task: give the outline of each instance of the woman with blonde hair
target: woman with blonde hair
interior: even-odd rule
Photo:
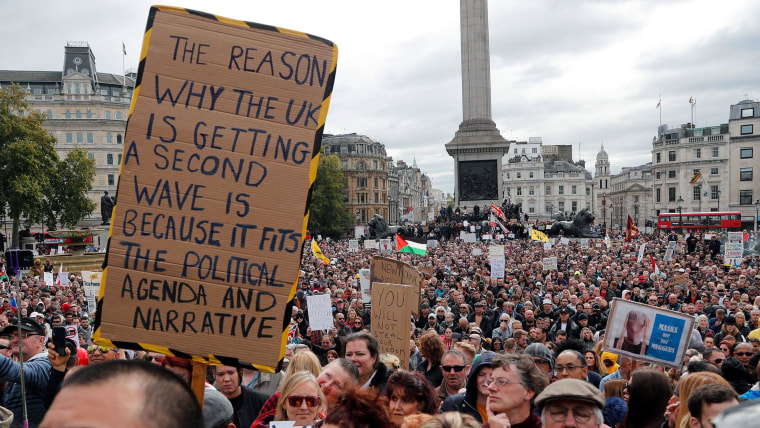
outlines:
[[[622,399],[627,402],[628,400],[626,388],[627,390],[628,381],[621,379],[613,379],[607,381],[604,385],[604,391],[605,398],[617,397]]]
[[[321,371],[321,365],[316,355],[309,351],[307,352],[299,352],[294,355],[291,360],[280,387],[280,391],[274,393],[265,403],[262,407],[257,418],[251,427],[258,428],[267,427],[276,415],[276,409],[279,407],[284,386],[288,379],[295,374],[306,372],[310,374],[316,379],[319,375]]]
[[[730,387],[730,385],[724,378],[717,374],[705,371],[701,372],[692,373],[682,378],[678,387],[679,409],[676,427],[685,428],[689,427],[691,416],[688,407],[688,400],[691,394],[697,387],[708,384],[717,383],[725,385]]]
[[[445,412],[427,420],[418,428],[480,428],[481,424],[473,417],[467,414],[456,412]]]
[[[325,413],[327,406],[325,397],[317,382],[317,378],[307,371],[300,371],[292,374],[286,378],[282,385],[281,392],[281,398],[278,402],[275,414],[274,421],[296,421],[296,426],[312,426],[325,417]]]

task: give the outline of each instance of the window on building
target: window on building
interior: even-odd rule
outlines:
[[[754,116],[754,108],[745,108],[741,109],[741,118],[750,118]]]
[[[659,188],[657,188],[655,194],[656,192],[656,202],[661,202],[661,189]]]
[[[529,203],[528,210],[528,212],[532,214],[535,213],[535,204],[533,203]]]
[[[362,188],[368,187],[367,186],[367,178],[363,177],[358,177],[357,180],[357,187]]]
[[[95,156],[94,153],[89,153],[88,151],[88,159],[93,160],[95,160]]]
[[[534,173],[535,172],[531,171],[529,173],[529,178],[534,178]]]
[[[117,156],[117,164],[120,165],[121,165],[122,159],[122,155],[120,152]]]
[[[106,111],[105,114],[105,119],[110,120],[112,119],[112,115],[111,111]]]
[[[661,153],[657,152],[659,153],[656,153],[656,163],[661,163]]]
[[[545,206],[545,212],[551,214],[552,212],[552,208],[551,204],[548,204],[548,202]]]
[[[741,147],[740,150],[740,158],[743,159],[752,158],[753,156],[753,147]]]
[[[378,185],[379,181],[378,183],[378,179],[376,176],[374,179],[374,187],[376,188],[380,187]]]
[[[716,167],[712,167],[710,170],[710,174],[713,175],[718,175],[719,173],[719,169]]]
[[[587,186],[586,191],[586,196],[590,196],[591,194],[591,188],[588,188]]]
[[[375,192],[377,193],[374,193],[374,201],[375,203],[379,203],[379,193]]]
[[[578,203],[577,201],[573,201],[571,202],[572,212],[578,212]]]
[[[52,109],[47,109],[46,114],[48,119],[52,119],[53,117],[53,113]]]
[[[753,169],[752,167],[748,167],[746,168],[740,168],[740,181],[752,181],[753,179]]]
[[[701,189],[698,185],[697,187],[693,187],[693,199],[694,201],[698,201],[701,200]]]
[[[119,111],[118,110],[115,114],[115,119],[117,120],[121,120],[122,118],[122,113]]]
[[[348,149],[346,145],[342,145],[340,151],[341,155],[347,155],[348,153]]]
[[[564,212],[565,210],[565,205],[564,201],[560,201],[558,204],[558,210]]]
[[[521,178],[521,172],[516,172],[516,178],[519,179]]]
[[[659,171],[658,170],[655,174],[655,176],[657,180],[661,179],[661,172]]]
[[[719,157],[719,148],[717,147],[715,147],[711,149],[712,153],[712,157]]]
[[[366,203],[366,194],[362,193],[358,193],[359,203]]]
[[[713,200],[717,200],[719,197],[719,186],[717,185],[712,185],[711,188],[711,199]]]
[[[106,136],[106,143],[108,144],[112,144],[113,142],[113,138],[111,133],[107,133]]]
[[[563,193],[564,195],[564,187],[563,185],[559,185],[558,188],[558,194],[562,195]]]
[[[668,201],[671,202],[675,202],[676,200],[676,188],[674,187],[669,187],[668,190]]]
[[[749,124],[745,125],[741,125],[740,132],[741,135],[746,135],[753,134],[753,126],[752,124]]]
[[[376,161],[373,161],[373,169],[376,170],[378,169],[378,161],[374,160]]]
[[[669,170],[668,173],[668,178],[672,179],[675,178],[676,178],[676,171],[674,170]]]
[[[753,191],[751,190],[740,190],[739,201],[740,205],[752,205],[754,201],[753,200]]]
[[[84,136],[83,133],[77,133],[76,136],[76,142],[79,143],[83,143]]]
[[[114,163],[114,159],[113,154],[109,153],[106,156],[106,161],[107,165],[113,165]]]
[[[518,187],[520,186],[516,187],[516,194],[517,196],[521,196],[522,194],[522,187]]]
[[[344,171],[345,170],[349,167],[348,166],[347,161],[345,160],[341,160],[341,165]]]
[[[360,154],[364,154],[365,152],[365,145],[361,144],[359,144],[358,147],[358,153]]]
[[[528,194],[531,196],[535,195],[534,186],[529,186],[528,189]]]
[[[361,161],[357,163],[357,170],[363,171],[366,170],[365,164]]]
[[[77,110],[75,115],[76,119],[80,119],[82,118],[82,114],[80,110]]]
[[[545,193],[547,196],[551,195],[551,186],[547,185],[545,188]]]
[[[121,134],[117,134],[116,138],[117,144],[122,144],[122,136]]]
[[[676,160],[676,151],[669,151],[668,154],[668,158],[669,162],[675,162]]]
[[[91,133],[87,133],[87,143],[89,144],[93,144],[94,142],[94,134],[90,132]]]
[[[571,188],[571,194],[575,195],[576,193],[577,195],[577,185],[572,185]]]
[[[694,151],[694,156],[696,159],[700,159],[701,157],[701,148],[695,148]]]
[[[538,154],[538,149],[536,148],[532,148],[532,153],[536,154],[537,152]]]
[[[73,143],[73,134],[70,132],[65,133],[66,143]]]
[[[108,174],[107,179],[107,184],[110,186],[114,186],[115,184],[115,175],[113,174]]]
[[[701,170],[699,169],[693,169],[692,174],[692,176],[694,176],[699,173],[700,173]]]
[[[81,89],[80,84],[76,83],[78,84],[75,84],[75,94],[79,94],[81,93]]]
[[[112,89],[111,94],[112,96],[117,98],[121,96],[120,95],[121,91],[118,89]]]

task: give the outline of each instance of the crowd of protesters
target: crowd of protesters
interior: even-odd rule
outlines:
[[[735,427],[747,402],[760,398],[758,375],[760,355],[760,258],[749,251],[738,267],[724,266],[720,245],[726,231],[698,232],[685,236],[642,234],[627,243],[620,232],[582,244],[577,239],[548,246],[529,239],[529,229],[540,225],[520,213],[519,206],[504,206],[504,211],[518,219],[511,223],[514,240],[486,227],[479,231],[498,239],[465,243],[457,239],[466,219],[479,226],[488,213],[451,210],[416,234],[435,241],[423,256],[391,252],[381,254],[407,263],[426,273],[417,317],[410,318],[409,355],[382,354],[372,329],[371,304],[363,299],[358,274],[380,250],[349,251],[348,240],[319,242],[323,252],[331,261],[327,265],[305,249],[291,316],[291,333],[282,372],[268,373],[228,366],[210,366],[203,409],[189,399],[184,415],[171,415],[155,405],[132,409],[113,409],[111,415],[133,411],[139,426],[266,427],[288,419],[300,426],[351,427],[476,427],[606,426],[631,427],[709,427],[716,419]],[[39,264],[23,280],[4,284],[0,314],[0,373],[7,414],[0,412],[0,418],[21,427],[23,412],[20,372],[23,364],[27,418],[30,426],[63,427],[62,416],[93,427],[92,405],[115,406],[119,401],[104,395],[112,380],[140,379],[141,389],[110,391],[118,397],[130,393],[146,399],[170,400],[141,386],[176,379],[176,400],[184,399],[193,372],[190,359],[92,344],[92,324],[96,309],[88,307],[80,277],[71,275],[68,287],[47,286],[37,272],[48,268]],[[616,297],[694,316],[695,324],[682,366],[674,369],[602,350],[611,304]],[[307,296],[324,293],[330,294],[335,327],[317,332],[310,328]],[[505,247],[505,275],[492,275],[487,247],[494,242]],[[69,339],[65,353],[56,352],[50,340],[53,327],[66,327]],[[557,257],[557,269],[544,271],[541,260],[546,257]],[[668,242],[678,241],[678,250],[666,258]],[[95,403],[76,402],[76,397],[92,396]],[[644,258],[636,254],[646,242]]]

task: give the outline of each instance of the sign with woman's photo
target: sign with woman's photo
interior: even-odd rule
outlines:
[[[615,298],[611,304],[611,309],[602,350],[628,356],[635,359],[647,361],[680,369],[693,329],[694,318],[686,314]]]

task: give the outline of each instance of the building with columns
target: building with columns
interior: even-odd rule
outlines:
[[[101,221],[99,203],[104,190],[115,196],[128,114],[136,75],[128,72],[127,76],[97,72],[94,54],[86,42],[68,42],[64,49],[63,69],[55,71],[28,71],[0,70],[0,86],[7,87],[16,83],[27,92],[26,101],[30,109],[46,114],[47,118],[42,125],[57,141],[55,149],[61,159],[65,158],[68,152],[78,147],[87,151],[89,157],[95,160],[96,168],[92,191],[87,194],[98,205],[89,217],[83,220],[82,225],[99,225]]]
[[[531,219],[549,220],[554,213],[562,212],[569,216],[587,207],[594,213],[593,194],[594,182],[591,175],[583,166],[582,162],[574,163],[563,160],[555,160],[555,156],[545,159],[541,137],[532,137],[526,142],[514,142],[509,146],[508,155],[503,163],[503,175],[505,194],[504,198],[513,203],[522,204],[522,210]],[[573,158],[571,152],[568,157]]]

